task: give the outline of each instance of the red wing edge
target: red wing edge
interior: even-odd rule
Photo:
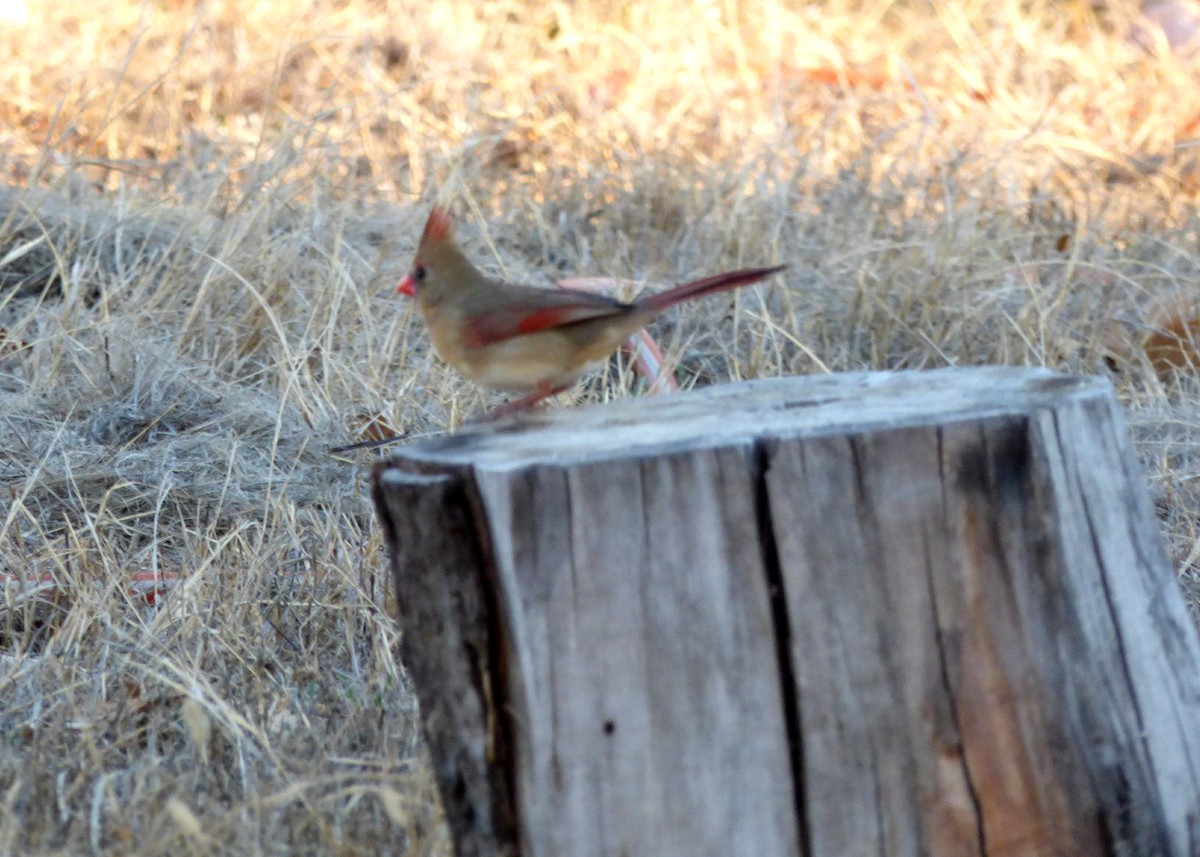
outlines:
[[[468,347],[479,347],[504,341],[523,335],[531,334],[588,320],[619,314],[625,310],[625,305],[615,302],[597,305],[573,303],[565,305],[535,308],[521,307],[493,312],[470,320],[465,326],[463,340]]]

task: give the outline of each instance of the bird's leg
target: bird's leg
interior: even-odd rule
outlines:
[[[521,398],[497,406],[471,422],[480,422],[489,421],[505,417],[528,410],[545,399],[567,390],[570,385],[555,386],[550,380],[542,380],[532,392]]]
[[[328,451],[332,454],[339,454],[355,450],[372,449],[384,446],[404,440],[407,436],[407,432],[399,432],[401,433],[382,438],[371,439],[337,447],[331,447]]]

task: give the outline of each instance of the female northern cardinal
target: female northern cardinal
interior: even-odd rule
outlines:
[[[415,297],[439,357],[464,375],[493,388],[529,392],[527,396],[494,410],[491,417],[518,411],[567,388],[591,363],[604,359],[663,310],[675,304],[704,295],[748,285],[786,268],[782,265],[729,272],[686,283],[630,303],[589,292],[571,289],[550,290],[507,283],[485,277],[463,254],[452,237],[452,223],[445,212],[435,206],[428,217],[411,270],[398,286],[398,292]]]

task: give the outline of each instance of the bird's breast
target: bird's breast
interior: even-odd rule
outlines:
[[[530,390],[545,382],[558,386],[572,382],[592,361],[555,332],[548,331],[543,333],[519,336],[499,342],[462,350],[463,364],[459,368],[463,374],[489,387],[512,391]]]
[[[462,374],[489,387],[510,391],[529,391],[547,382],[557,387],[571,383],[592,364],[607,358],[624,340],[646,321],[631,314],[627,317],[612,316],[518,335],[501,341],[479,345],[468,345],[464,337],[467,321],[448,310],[448,303],[424,313],[436,353],[443,360]]]

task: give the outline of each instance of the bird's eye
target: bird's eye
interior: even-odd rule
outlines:
[[[421,283],[425,278],[427,272],[425,266],[417,265],[412,271],[411,275],[415,283]]]

